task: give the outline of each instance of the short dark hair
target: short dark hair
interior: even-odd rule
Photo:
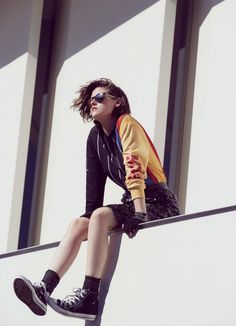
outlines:
[[[80,114],[85,121],[91,121],[92,117],[90,113],[90,108],[88,102],[94,89],[98,87],[102,87],[106,88],[109,94],[114,96],[120,99],[121,103],[119,107],[115,107],[113,112],[113,116],[117,119],[123,114],[129,114],[131,113],[129,104],[128,99],[126,95],[122,89],[114,84],[110,79],[104,78],[99,79],[88,82],[86,85],[81,86],[77,93],[80,94],[73,101],[71,108],[80,112]]]

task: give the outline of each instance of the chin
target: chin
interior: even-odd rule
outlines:
[[[95,120],[99,120],[99,113],[95,112],[92,114],[92,118]]]
[[[99,121],[99,117],[96,117],[96,115],[92,115],[93,122],[94,121]]]
[[[99,116],[98,118],[96,114],[92,114],[92,118],[95,120],[99,119]]]

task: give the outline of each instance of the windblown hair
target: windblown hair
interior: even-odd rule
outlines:
[[[91,121],[92,117],[90,113],[90,107],[88,104],[92,93],[95,88],[99,87],[103,87],[107,89],[108,94],[112,95],[115,97],[120,99],[121,103],[119,107],[115,107],[112,115],[117,119],[124,113],[130,114],[130,108],[128,100],[126,95],[122,89],[114,84],[110,79],[104,78],[94,80],[90,82],[85,85],[81,86],[77,93],[80,94],[73,101],[71,107],[75,110],[79,111],[84,121]]]

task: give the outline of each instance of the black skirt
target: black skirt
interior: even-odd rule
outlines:
[[[159,183],[155,188],[147,188],[145,191],[145,197],[148,219],[148,221],[156,220],[178,215],[180,215],[177,199],[174,193],[168,188],[167,184],[163,183]],[[135,211],[133,201],[129,192],[123,194],[122,201],[121,199],[122,204],[111,204],[104,206],[110,208],[113,212],[114,215],[117,220],[117,227],[121,227],[124,223],[125,220],[133,217]]]

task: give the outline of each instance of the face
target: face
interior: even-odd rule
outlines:
[[[101,122],[108,119],[113,119],[112,117],[112,113],[115,107],[121,106],[120,105],[120,99],[114,97],[114,96],[110,95],[108,89],[107,89],[103,87],[98,87],[93,90],[93,91],[91,95],[90,106],[90,112],[93,119]],[[97,98],[96,100],[96,96],[97,94]],[[104,94],[103,96],[101,95]]]

